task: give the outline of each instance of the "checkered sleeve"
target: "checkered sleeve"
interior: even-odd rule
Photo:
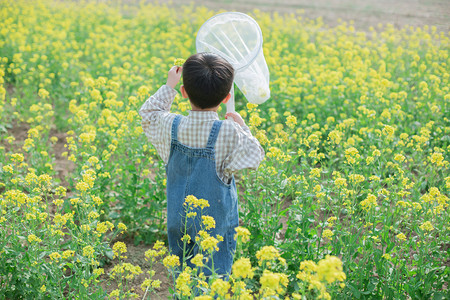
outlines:
[[[172,103],[177,93],[174,89],[166,85],[162,85],[158,90],[158,91],[147,100],[140,109],[139,113],[142,118],[141,124],[144,132],[150,142],[156,149],[161,158],[167,163],[170,152],[170,128],[175,115],[169,112]]]
[[[231,142],[227,144],[231,151],[228,157],[225,159],[223,172],[225,177],[229,177],[238,171],[244,169],[257,169],[263,159],[265,154],[264,150],[257,139],[252,135],[250,129],[246,126],[241,126],[232,121],[225,121],[228,128],[227,132],[232,136],[227,137]]]

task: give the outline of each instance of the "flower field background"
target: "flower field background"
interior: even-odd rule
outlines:
[[[449,203],[450,187],[450,134],[449,35],[432,27],[404,27],[397,29],[390,25],[375,26],[364,33],[345,21],[331,28],[320,19],[309,19],[302,16],[253,11],[251,15],[261,26],[264,38],[264,53],[271,75],[271,99],[260,106],[248,105],[240,92],[236,93],[237,108],[265,149],[266,157],[259,169],[237,175],[242,230],[236,255],[235,276],[229,286],[218,281],[205,286],[205,291],[220,298],[248,299],[270,297],[305,299],[323,298],[372,299],[444,299],[449,297],[450,247]],[[158,240],[165,241],[165,167],[142,133],[138,111],[143,102],[164,83],[175,58],[186,58],[195,52],[195,35],[205,20],[219,12],[202,7],[183,6],[103,4],[93,1],[4,1],[0,2],[0,249],[0,298],[50,299],[80,297],[93,299],[139,297],[157,298],[170,294],[169,286],[183,296],[183,289],[194,284],[191,279],[172,287],[160,262],[171,267],[170,258]],[[177,95],[171,111],[187,114],[189,103]],[[141,246],[140,260],[126,251]]]

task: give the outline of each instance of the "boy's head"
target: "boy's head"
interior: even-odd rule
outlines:
[[[192,104],[201,109],[213,108],[219,105],[228,95],[232,86],[234,78],[234,70],[230,63],[216,54],[210,53],[197,53],[188,58],[183,65],[182,74],[184,88]]]

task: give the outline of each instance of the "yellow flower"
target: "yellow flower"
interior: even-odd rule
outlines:
[[[65,250],[64,252],[63,250],[62,257],[64,259],[66,259],[70,257],[74,256],[75,252],[72,250]]]
[[[297,123],[297,118],[295,116],[291,115],[290,114],[287,118],[286,124],[289,128],[293,129]]]
[[[120,293],[120,290],[118,289],[114,289],[116,290],[111,291],[110,295],[109,293],[110,298],[117,297],[119,297]]]
[[[187,205],[189,207],[194,207],[192,208],[201,207],[201,209],[204,209],[205,207],[209,207],[209,204],[207,200],[203,199],[198,199],[194,196],[192,195],[188,195],[185,199],[185,205]]]
[[[394,157],[394,161],[395,160],[399,162],[402,162],[406,160],[404,159],[406,159],[404,155],[400,154],[396,154]]]
[[[154,280],[154,281],[147,277],[141,285],[142,290],[145,291],[150,287],[155,288],[159,288],[161,283],[161,281],[159,280]]]
[[[191,212],[187,213],[186,217],[189,218],[195,218],[193,217],[197,216],[197,212]]]
[[[161,284],[161,281],[157,279],[158,280],[154,280],[152,283],[152,288],[160,288]]]
[[[258,104],[256,104],[248,102],[246,105],[246,106],[248,110],[252,110],[258,107]]]
[[[346,187],[347,185],[347,180],[344,178],[338,177],[340,178],[336,178],[334,182],[337,187]]]
[[[100,275],[104,274],[104,269],[102,268],[98,268],[94,270],[93,273],[96,277],[100,276]]]
[[[440,195],[440,193],[439,189],[435,187],[431,187],[429,190],[430,195],[434,197],[436,197]]]
[[[406,240],[406,236],[402,233],[398,234],[396,236],[399,240],[404,241]]]
[[[349,175],[349,178],[352,183],[357,184],[362,182],[366,179],[365,178],[363,175],[357,174],[353,174]]]
[[[81,181],[76,184],[76,189],[82,192],[85,192],[90,188],[88,184],[82,181]]]
[[[235,279],[240,277],[245,278],[253,278],[254,274],[251,264],[251,263],[249,258],[240,258],[233,263],[232,268],[232,275]]]
[[[351,164],[355,164],[360,157],[359,151],[355,148],[353,147],[351,147],[345,150],[345,155],[347,162],[347,163]]]
[[[202,220],[204,225],[205,225],[205,229],[208,230],[212,228],[215,228],[216,223],[215,222],[214,218],[210,216],[202,216]]]
[[[99,218],[100,215],[96,212],[95,211],[91,211],[88,215],[88,218],[91,219],[95,219]]]
[[[99,222],[97,223],[97,227],[96,229],[99,234],[103,234],[108,230],[108,226],[107,226],[106,222]]]
[[[119,222],[118,226],[117,226],[120,231],[123,232],[127,230],[127,226],[121,222]]]
[[[264,261],[268,261],[276,259],[280,257],[280,255],[278,251],[275,247],[271,246],[263,246],[258,252],[257,250],[256,256],[259,261],[259,263],[261,266]]]
[[[178,256],[176,255],[171,255],[169,256],[168,256],[163,259],[163,263],[166,268],[172,268],[176,266],[180,266],[180,261]]]
[[[441,167],[445,165],[445,163],[449,163],[448,162],[444,160],[444,157],[442,153],[435,152],[430,156],[429,161],[430,159],[431,163],[435,164],[439,167]]]
[[[317,275],[320,281],[325,281],[331,283],[335,281],[343,281],[347,278],[343,270],[342,265],[342,261],[338,258],[334,256],[327,255],[325,259],[319,261],[317,265]]]
[[[377,206],[376,196],[372,194],[369,193],[366,199],[360,202],[360,204],[365,211],[369,211],[372,208],[376,206]]]
[[[413,202],[412,205],[415,210],[421,210],[422,208],[421,204],[417,202]]]
[[[329,229],[325,229],[322,234],[324,238],[330,239],[333,235],[333,232],[330,230]]]
[[[201,295],[203,296],[198,296],[193,299],[197,300],[213,300],[213,297],[208,295]]]
[[[101,198],[97,196],[93,196],[92,199],[94,203],[98,206],[101,206],[99,205],[103,204],[103,200],[99,199]]]
[[[62,257],[61,256],[58,252],[54,252],[49,255],[49,256],[52,261],[58,260]]]
[[[219,249],[217,245],[219,242],[219,240],[213,237],[210,236],[200,242],[200,245],[203,250],[210,252],[214,251],[212,250],[219,251]]]
[[[334,225],[334,223],[337,219],[337,217],[332,216],[334,217],[329,217],[327,220],[328,224],[329,222],[328,227],[333,227]]]
[[[122,254],[127,252],[127,248],[125,243],[119,241],[115,243],[112,248],[114,253],[113,258],[120,256]]]
[[[192,258],[191,261],[194,264],[199,267],[203,267],[204,265],[203,261],[204,257],[202,254],[198,254]]]
[[[93,257],[95,251],[93,247],[89,245],[83,248],[83,256],[85,256],[91,258]]]
[[[12,160],[17,163],[23,162],[24,161],[24,157],[23,154],[19,153],[15,153],[11,155]]]
[[[316,178],[320,177],[322,170],[319,168],[313,168],[312,170],[311,168],[310,177],[311,178]]]
[[[48,98],[49,96],[49,92],[47,90],[40,88],[42,89],[39,89],[38,93],[39,97],[40,97],[44,100]]]
[[[201,230],[197,233],[196,240],[197,242],[201,240],[203,240],[209,237],[210,236],[206,231],[202,230]]]
[[[185,64],[185,59],[180,58],[176,58],[174,61],[173,65],[176,66],[183,66],[184,62]]]
[[[230,288],[230,285],[228,281],[225,281],[221,279],[216,279],[211,285],[211,293],[212,295],[216,295],[217,294],[218,296],[225,297],[227,293]]]
[[[76,205],[81,202],[81,199],[79,198],[72,198],[74,199],[70,199],[70,201],[72,205]]]
[[[276,292],[283,295],[284,291],[283,287],[287,287],[288,281],[287,275],[279,273],[273,273],[267,270],[264,270],[263,274],[260,279],[261,287],[261,289],[265,295],[275,295],[271,292]],[[268,289],[269,291],[265,290]]]
[[[317,266],[315,262],[308,260],[304,261],[303,260],[300,264],[300,270],[304,270],[308,273],[312,273],[317,271]]]
[[[334,144],[339,145],[342,140],[343,134],[344,136],[343,132],[342,132],[338,130],[334,130],[330,132],[328,136]]]
[[[29,243],[34,243],[32,242],[40,243],[43,241],[35,235],[34,234],[30,234],[29,236],[28,234],[28,239]]]
[[[145,258],[146,256],[145,260],[148,261],[148,258],[151,258],[152,263],[155,259],[155,257],[159,256],[159,255],[158,251],[157,251],[153,249],[150,249],[145,252]]]
[[[191,239],[191,237],[187,234],[185,234],[181,239],[182,241],[186,243],[190,243]]]
[[[85,132],[80,134],[79,136],[79,140],[84,143],[87,144],[92,144],[96,137],[96,133],[95,131],[91,131],[89,132]]]
[[[191,296],[191,286],[190,288],[191,280],[191,276],[189,273],[189,269],[180,274],[176,280],[176,287],[177,291],[180,291],[182,296]]]
[[[110,277],[113,278],[117,277],[117,276],[125,278],[127,280],[131,280],[136,276],[140,274],[142,274],[142,270],[139,266],[135,266],[129,263],[120,263],[122,264],[115,265],[111,271],[110,272]]]
[[[248,242],[251,234],[249,230],[243,227],[239,226],[235,228],[236,234],[235,233],[234,238],[236,241],[238,237],[241,237],[241,241],[244,243]]]
[[[153,248],[154,249],[156,250],[165,249],[164,242],[158,240],[154,245]]]
[[[427,221],[425,222],[420,226],[419,227],[421,230],[426,231],[432,231],[434,228],[432,224],[430,223],[432,222]]]
[[[261,118],[257,112],[254,113],[250,115],[249,125],[253,127],[257,127],[260,126],[263,121],[265,121],[265,119]]]
[[[392,139],[395,132],[395,128],[389,125],[385,125],[382,131],[383,135],[385,135],[388,139]]]

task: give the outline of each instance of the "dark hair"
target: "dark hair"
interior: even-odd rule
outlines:
[[[191,102],[196,106],[202,109],[211,108],[219,105],[230,92],[234,78],[234,70],[231,64],[221,57],[215,54],[203,52],[192,55],[187,59],[183,65],[182,75],[183,79],[183,84]]]

